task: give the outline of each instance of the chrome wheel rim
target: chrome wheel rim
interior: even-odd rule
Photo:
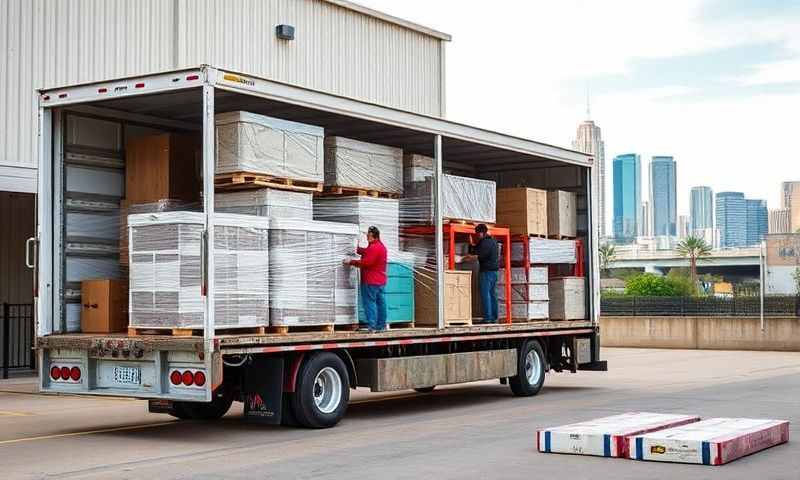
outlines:
[[[338,407],[341,401],[343,389],[341,377],[337,371],[331,367],[325,367],[316,375],[313,386],[314,390],[313,393],[315,404],[320,412],[327,414],[334,412]]]
[[[538,385],[541,375],[541,361],[535,350],[530,350],[526,355],[524,367],[525,369],[525,375],[530,385]]]

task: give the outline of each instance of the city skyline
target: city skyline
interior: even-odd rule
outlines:
[[[606,236],[607,228],[606,180],[605,149],[601,129],[591,118],[591,112],[589,102],[587,97],[586,120],[581,123],[578,127],[575,140],[573,142],[573,148],[579,151],[594,155],[597,167],[597,177],[593,186],[593,190],[598,203],[598,221],[600,228],[599,233],[601,238]]]
[[[641,194],[641,164],[640,155],[633,153],[629,153],[615,156],[613,160],[613,233],[614,238],[622,242],[631,241],[639,235],[641,224],[641,207],[642,203]]]
[[[677,236],[677,208],[676,187],[677,169],[675,159],[671,156],[652,156],[649,167],[650,179],[649,189],[650,193],[649,199],[652,211],[653,236]]]

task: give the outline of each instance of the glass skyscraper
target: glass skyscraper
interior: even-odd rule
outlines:
[[[750,246],[759,244],[763,239],[764,235],[768,233],[769,217],[766,200],[746,199],[746,245]]]
[[[672,156],[653,156],[650,165],[650,199],[652,211],[653,236],[675,236],[677,232],[676,173],[676,164]]]
[[[613,161],[613,211],[614,215],[613,224],[613,232],[616,240],[624,243],[633,241],[637,235],[641,204],[641,164],[639,155],[631,153],[616,156]]]
[[[738,247],[746,245],[747,239],[747,203],[743,193],[739,192],[720,192],[716,194],[716,222],[720,237],[720,247]]]
[[[706,186],[691,187],[690,196],[690,233],[693,234],[698,231],[714,227],[713,206],[714,202],[713,197],[713,192],[711,188]]]

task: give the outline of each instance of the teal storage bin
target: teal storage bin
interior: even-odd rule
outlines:
[[[387,265],[387,284],[385,288],[385,297],[387,305],[387,323],[414,322],[414,283],[413,270],[411,266],[404,264],[390,261]],[[358,314],[359,322],[363,323],[366,321],[363,306],[359,297]]]

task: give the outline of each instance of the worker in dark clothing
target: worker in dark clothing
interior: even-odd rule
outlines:
[[[475,231],[478,241],[471,249],[471,254],[464,257],[464,259],[473,261],[477,259],[479,263],[479,284],[484,320],[485,323],[496,323],[498,319],[498,306],[496,290],[498,276],[499,260],[498,262],[499,250],[497,241],[488,234],[488,227],[484,224],[480,224],[475,227]]]
[[[379,228],[370,225],[367,232],[368,245],[364,248],[358,246],[357,253],[361,256],[361,260],[345,260],[345,264],[361,268],[361,276],[360,295],[366,319],[366,329],[372,332],[386,331],[387,309],[385,298],[385,286],[387,282],[387,249],[381,241]]]

